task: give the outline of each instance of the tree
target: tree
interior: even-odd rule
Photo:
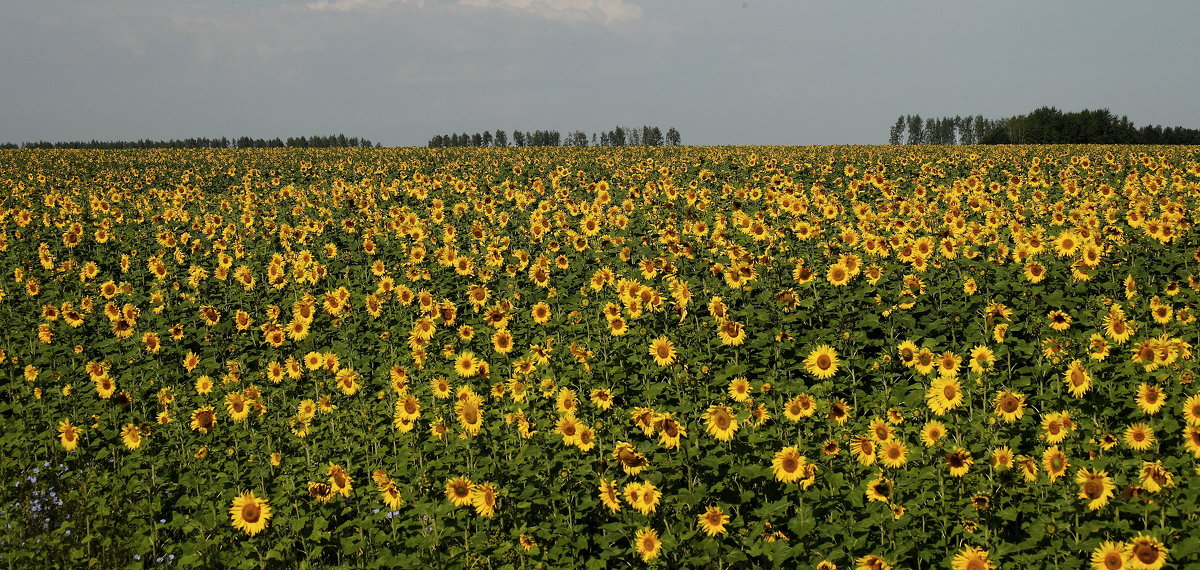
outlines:
[[[907,144],[912,145],[917,145],[924,144],[925,140],[924,123],[919,115],[911,115],[906,118],[907,128]]]
[[[665,138],[666,144],[670,146],[680,146],[681,143],[680,134],[674,127],[668,128]]]
[[[493,134],[489,131],[484,131],[482,138],[482,146],[489,147],[493,145]]]
[[[505,131],[501,130],[498,130],[495,132],[493,146],[500,147],[508,147],[508,142],[507,137]]]
[[[905,126],[905,118],[901,115],[889,131],[888,145],[901,145]]]
[[[513,141],[515,146],[520,147],[525,146],[525,136],[523,132],[518,130],[513,130]]]

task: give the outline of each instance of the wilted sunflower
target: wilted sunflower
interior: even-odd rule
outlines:
[[[621,464],[624,471],[630,475],[637,475],[649,466],[649,462],[646,456],[640,452],[631,444],[627,442],[618,442],[613,453],[613,458],[618,460]]]
[[[835,375],[839,366],[839,361],[837,355],[836,350],[828,345],[820,345],[809,353],[804,362],[805,368],[807,372],[820,379],[826,379]]]
[[[252,491],[247,490],[240,495],[234,498],[229,511],[233,527],[244,532],[252,537],[266,528],[271,517],[271,509],[266,499],[257,498]]]

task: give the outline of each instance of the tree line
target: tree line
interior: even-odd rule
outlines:
[[[609,131],[589,134],[578,130],[563,134],[556,130],[513,131],[510,143],[508,134],[503,130],[469,133],[436,135],[430,139],[427,146],[431,148],[464,147],[481,147],[572,146],[576,147],[601,146],[681,146],[681,135],[673,126],[664,133],[659,127],[644,126],[639,129],[618,126]]]
[[[1042,107],[1028,114],[998,119],[987,119],[982,116],[923,118],[919,115],[902,115],[889,130],[889,144],[895,145],[1011,144],[1124,144],[1191,145],[1200,144],[1200,130],[1174,126],[1148,125],[1138,128],[1125,116],[1118,117],[1107,109],[1064,112],[1054,107]]]
[[[9,149],[25,148],[30,149],[143,149],[166,148],[173,149],[190,148],[368,148],[379,145],[365,138],[347,137],[343,134],[336,135],[264,139],[245,136],[234,139],[225,137],[217,138],[194,138],[163,140],[142,139],[131,141],[75,141],[53,142],[44,141],[0,144],[0,148]]]

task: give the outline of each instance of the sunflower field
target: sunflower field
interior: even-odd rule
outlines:
[[[87,566],[596,568],[625,567],[983,568],[1022,567],[1157,569],[1200,565],[1200,402],[1194,353],[1200,341],[1200,150],[1195,147],[1008,146],[1004,147],[781,147],[0,151],[0,557],[4,567]]]

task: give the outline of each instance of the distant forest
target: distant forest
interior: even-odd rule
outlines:
[[[598,146],[678,146],[682,143],[679,131],[672,127],[663,133],[659,127],[644,126],[639,129],[617,126],[613,130],[600,133],[592,133],[590,137],[582,131],[569,132],[564,136],[557,130],[512,131],[511,146],[521,147],[528,146],[573,146],[577,147]],[[429,148],[462,147],[510,147],[509,137],[504,130],[470,134],[465,133],[434,136],[428,143]]]
[[[889,144],[932,145],[981,144],[1125,144],[1200,145],[1200,130],[1180,127],[1164,127],[1160,125],[1135,127],[1126,116],[1117,117],[1107,109],[1063,112],[1053,107],[1042,107],[1029,114],[999,119],[988,119],[981,116],[961,116],[924,119],[919,115],[905,115],[898,118],[889,131]]]
[[[365,138],[351,137],[339,134],[324,136],[277,138],[272,139],[254,138],[244,136],[236,139],[223,138],[194,138],[166,140],[106,141],[26,142],[19,145],[12,143],[0,144],[0,148],[7,149],[25,148],[30,149],[138,149],[161,148],[354,148],[369,148],[378,145]]]

